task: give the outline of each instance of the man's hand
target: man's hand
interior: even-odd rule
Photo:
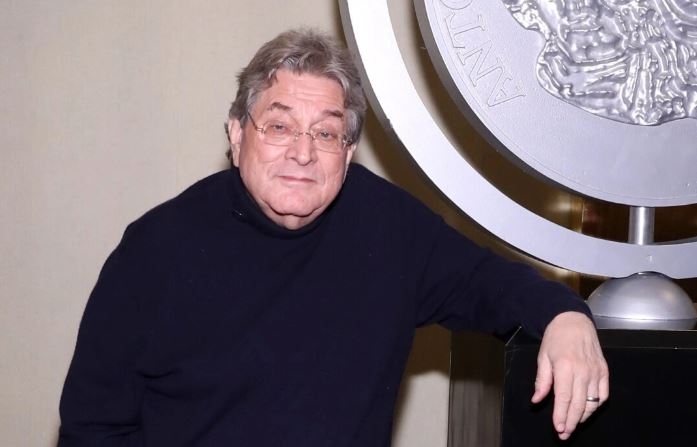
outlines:
[[[556,316],[545,329],[538,356],[538,368],[532,402],[537,404],[546,397],[554,385],[554,394],[553,423],[560,439],[567,440],[579,422],[583,422],[609,397],[609,377],[608,368],[602,353],[594,325],[586,315],[578,312],[566,312]]]

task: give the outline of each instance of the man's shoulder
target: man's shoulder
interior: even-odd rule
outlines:
[[[226,200],[228,171],[224,170],[210,175],[196,182],[174,197],[152,208],[130,224],[125,233],[159,240],[175,238],[195,228],[213,220],[216,214],[221,214],[221,209],[230,200]]]
[[[424,204],[404,189],[379,176],[360,164],[352,163],[347,177],[346,188],[352,200],[358,200],[363,206],[373,210],[379,209],[396,213],[400,215],[404,213],[435,217],[437,216]]]
[[[360,194],[363,198],[368,200],[372,198],[376,200],[395,199],[419,202],[407,192],[398,186],[392,183],[388,180],[374,173],[364,166],[357,163],[351,163],[347,176],[346,185],[352,192]]]

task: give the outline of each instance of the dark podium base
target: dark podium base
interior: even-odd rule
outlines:
[[[586,423],[579,426],[570,440],[563,442],[558,440],[551,424],[552,400],[548,399],[538,405],[530,404],[536,370],[536,360],[539,343],[519,332],[505,345],[505,359],[501,438],[501,447],[586,446],[600,447],[607,446],[665,446],[670,447],[697,446],[697,331],[653,331],[600,329],[599,336],[610,370],[610,383],[611,397]]]

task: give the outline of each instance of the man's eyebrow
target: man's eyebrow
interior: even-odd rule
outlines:
[[[271,104],[267,109],[269,111],[279,109],[287,112],[293,109],[289,106],[277,101]]]
[[[326,116],[331,116],[339,118],[339,119],[343,119],[344,115],[343,111],[331,109],[327,110],[326,108],[322,113]]]
[[[280,110],[286,112],[290,112],[293,108],[276,100],[267,107],[267,111]],[[344,114],[341,110],[331,109],[326,109],[322,111],[322,115],[326,117],[335,117],[340,119],[344,119]]]

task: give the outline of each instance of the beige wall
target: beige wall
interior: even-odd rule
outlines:
[[[315,25],[341,36],[337,4],[327,0],[246,1],[238,0],[100,0],[27,0],[20,2],[2,2],[0,17],[0,260],[0,437],[1,445],[49,447],[55,443],[58,424],[58,402],[83,307],[103,261],[119,239],[125,225],[156,204],[172,196],[196,180],[225,166],[223,121],[235,89],[234,76],[259,45],[283,29],[298,25]],[[438,327],[419,331],[403,388],[395,435],[395,446],[446,446],[449,334]],[[483,235],[448,207],[421,177],[404,154],[388,144],[380,128],[371,117],[357,160],[410,189],[471,236],[481,239]],[[413,18],[407,0],[392,0],[395,17],[403,24],[400,36],[413,63],[423,58],[411,28]],[[481,164],[491,164],[484,144],[469,133]],[[417,79],[432,75],[427,68],[414,73]]]

